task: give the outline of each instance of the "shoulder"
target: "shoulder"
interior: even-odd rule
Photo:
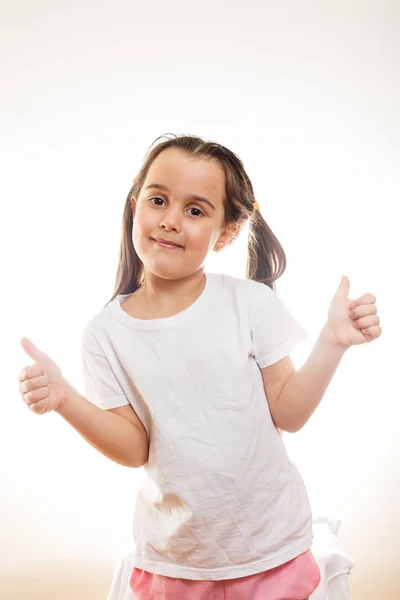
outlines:
[[[211,275],[219,286],[231,291],[244,295],[253,296],[267,296],[265,295],[276,294],[270,287],[261,282],[250,279],[233,276],[225,274],[218,274],[212,273],[208,275]]]
[[[259,309],[264,310],[267,306],[271,308],[276,308],[277,303],[279,304],[276,294],[270,287],[261,282],[250,279],[233,276],[225,274],[216,274],[212,274],[215,283],[214,290],[217,299],[225,301],[229,300],[239,308],[246,311],[247,313],[252,314]]]
[[[97,337],[95,328],[96,322],[91,319],[84,327],[80,340],[80,347],[81,351],[88,351],[94,354],[102,354],[99,342]]]
[[[117,305],[129,298],[133,297],[131,293],[127,293],[125,294],[120,294],[116,296],[111,300],[110,300],[104,305],[100,307],[98,306],[94,308],[94,311],[89,314],[85,325],[93,331],[100,330],[109,324],[110,320],[112,322],[113,313],[115,314]]]
[[[93,353],[102,354],[102,350],[100,341],[107,338],[107,331],[110,329],[109,324],[109,310],[107,306],[90,317],[86,322],[83,328],[81,336],[81,349],[85,349],[90,351]]]
[[[223,284],[228,289],[236,296],[238,300],[244,302],[250,307],[256,306],[260,304],[263,305],[269,301],[273,302],[277,294],[268,286],[261,282],[250,279],[224,275]]]

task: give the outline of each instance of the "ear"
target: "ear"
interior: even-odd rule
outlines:
[[[137,197],[132,195],[130,199],[130,205],[133,218],[135,214],[136,205],[137,205]]]
[[[239,228],[238,223],[230,223],[220,234],[214,248],[215,251],[219,251],[225,246],[229,245],[229,244],[232,239],[236,234]]]

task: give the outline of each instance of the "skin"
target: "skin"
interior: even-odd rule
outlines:
[[[157,310],[165,316],[169,313],[183,308],[200,295],[205,284],[204,267],[207,256],[211,251],[219,251],[228,244],[236,232],[237,226],[231,224],[225,227],[223,201],[225,193],[225,177],[222,169],[217,162],[201,159],[195,159],[181,149],[169,148],[156,157],[149,170],[137,200],[137,204],[131,203],[134,213],[132,238],[135,249],[144,266],[145,284],[130,297],[148,311]],[[160,247],[150,238],[161,238],[173,241],[184,247],[174,250]],[[215,210],[207,204],[187,197],[191,193],[206,197],[214,205]],[[162,184],[168,187],[169,191],[146,187],[153,183]]]

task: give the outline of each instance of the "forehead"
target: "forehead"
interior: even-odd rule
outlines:
[[[213,196],[214,199],[220,198],[221,203],[225,193],[225,176],[222,167],[214,160],[207,160],[203,158],[194,158],[183,150],[174,148],[169,148],[160,153],[155,159],[151,165],[147,174],[144,184],[153,183],[163,184],[172,190],[184,193],[192,193]]]

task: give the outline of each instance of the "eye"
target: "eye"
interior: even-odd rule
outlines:
[[[198,218],[201,216],[205,216],[205,215],[199,208],[195,207],[192,207],[187,210],[194,210],[199,212],[201,214],[197,215],[191,215],[193,216],[197,218]],[[160,197],[151,197],[153,198],[149,198],[149,201],[156,206],[161,206],[161,204],[155,204],[151,201],[154,200],[160,200],[164,203],[164,199]]]
[[[149,198],[150,202],[151,201],[155,199],[157,199],[164,200],[162,198],[158,197],[152,197],[154,198]]]
[[[192,207],[187,210],[194,210],[199,212],[201,214],[199,215],[191,215],[193,216],[197,216],[195,217],[202,215],[200,216],[205,216],[203,212],[201,210],[196,207]]]

